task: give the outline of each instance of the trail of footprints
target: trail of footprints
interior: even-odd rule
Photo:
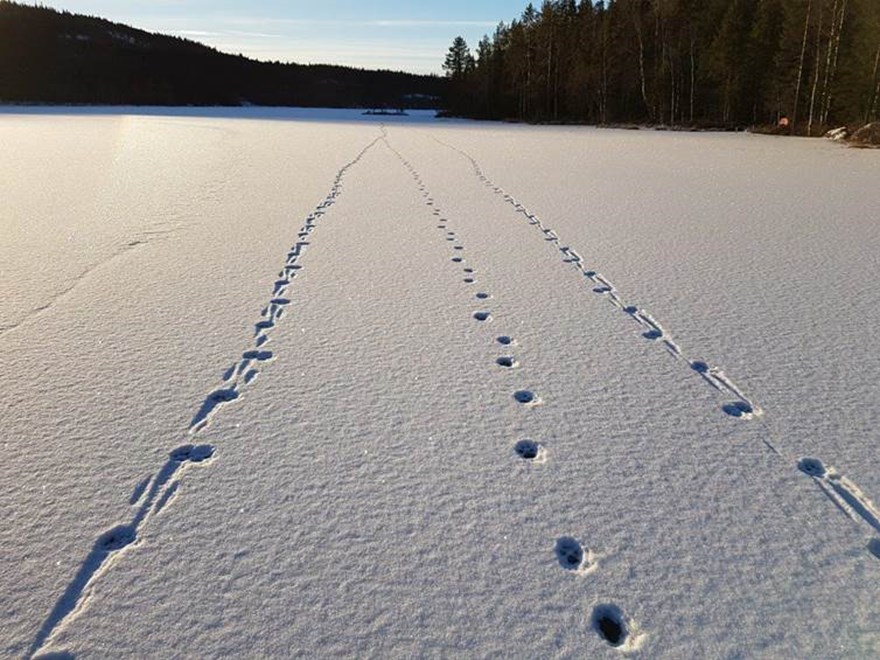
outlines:
[[[639,325],[642,338],[659,343],[674,358],[682,362],[712,388],[730,399],[721,406],[722,411],[731,417],[743,420],[763,418],[764,410],[720,369],[702,360],[689,358],[672,338],[671,333],[643,308],[628,303],[609,279],[587,264],[583,256],[570,246],[562,244],[558,235],[524,205],[491,180],[483,171],[478,161],[465,151],[434,137],[435,142],[459,154],[469,162],[475,175],[484,186],[507,203],[543,236],[544,240],[555,247],[565,263],[571,264],[587,283],[593,293],[606,297],[614,308],[625,313]],[[813,458],[800,459],[783,448],[784,444],[768,419],[762,420],[770,438],[764,441],[770,449],[810,476],[834,504],[853,521],[864,523],[876,532],[880,532],[880,510],[853,481],[839,474],[832,468],[825,468],[820,460]],[[880,544],[880,540],[872,539],[869,548],[873,555],[880,557],[880,553],[874,551]],[[817,473],[813,473],[810,466],[823,466]]]
[[[469,161],[475,175],[486,188],[501,197],[541,233],[544,240],[555,247],[565,263],[571,264],[583,278],[592,292],[605,297],[618,310],[622,311],[638,324],[642,338],[659,343],[669,354],[685,363],[709,385],[722,394],[732,398],[722,406],[722,410],[731,416],[747,420],[761,416],[763,412],[760,406],[750,398],[720,369],[700,360],[693,360],[686,357],[681,348],[673,339],[670,332],[665,328],[645,309],[627,302],[611,281],[597,270],[588,266],[584,258],[573,248],[562,244],[557,233],[516,199],[488,178],[477,161],[465,151],[435,138],[436,142],[454,151]]]
[[[591,627],[597,635],[611,646],[624,650],[638,649],[645,637],[635,622],[619,607],[613,604],[599,604],[593,608],[590,620]],[[464,255],[465,249],[456,232],[450,229],[450,223],[428,190],[422,178],[413,165],[384,138],[387,147],[396,155],[414,180],[440,232],[453,249],[451,262],[462,266],[462,283],[469,287],[477,283],[477,270],[468,263]],[[597,570],[599,563],[594,552],[572,536],[563,536],[557,539],[553,549],[557,562],[563,570],[577,576],[586,576]],[[539,465],[547,462],[549,452],[541,443],[529,438],[517,440],[512,449],[513,455],[528,465]],[[511,391],[512,402],[526,410],[544,403],[534,391],[522,389]],[[505,353],[495,359],[495,368],[513,370],[520,366],[515,354]],[[486,324],[494,320],[491,311],[484,307],[470,313],[477,324]],[[502,334],[495,337],[495,343],[506,350],[518,345],[512,336]],[[475,301],[484,302],[491,299],[491,293],[479,291],[474,294]]]
[[[173,449],[160,469],[137,485],[129,501],[130,505],[136,507],[129,522],[117,525],[100,534],[78,571],[52,609],[39,630],[28,651],[27,657],[41,656],[50,657],[57,654],[41,654],[42,650],[51,646],[54,638],[74,621],[87,607],[97,582],[127,550],[138,545],[139,536],[152,518],[160,514],[176,498],[182,477],[189,467],[209,464],[216,452],[212,445],[187,443]],[[269,301],[263,308],[256,323],[250,346],[222,373],[222,384],[210,392],[199,406],[189,426],[189,436],[195,436],[205,429],[223,406],[240,400],[246,388],[256,380],[262,368],[275,359],[273,352],[264,348],[271,338],[271,334],[290,306],[292,301],[285,296],[302,266],[298,262],[310,244],[309,239],[319,222],[342,194],[344,177],[385,135],[383,126],[382,134],[367,145],[357,156],[338,171],[328,195],[307,217],[277,276]]]
[[[307,218],[278,275],[269,300],[255,325],[251,345],[222,373],[222,384],[211,391],[199,406],[190,423],[189,434],[195,436],[204,430],[222,407],[240,400],[246,388],[256,380],[262,369],[276,358],[273,352],[263,348],[271,341],[271,334],[292,304],[286,293],[302,267],[298,262],[309,246],[311,236],[318,223],[342,193],[344,176],[381,140],[397,156],[411,174],[446,241],[452,245],[451,262],[461,266],[461,282],[469,287],[477,283],[477,270],[466,262],[463,246],[414,167],[387,141],[387,131],[382,127],[381,134],[338,172],[328,195]],[[216,451],[210,444],[186,443],[172,450],[160,469],[137,485],[128,503],[135,508],[130,522],[116,525],[99,535],[80,568],[50,612],[29,648],[28,657],[37,656],[87,608],[97,582],[127,550],[138,546],[140,533],[153,517],[160,514],[177,496],[183,474],[191,467],[210,464]],[[481,181],[507,201],[543,233],[546,242],[556,244],[565,261],[572,264],[594,285],[593,292],[604,296],[639,323],[647,340],[660,341],[673,356],[683,360],[712,387],[734,398],[722,408],[732,417],[751,419],[763,413],[722,371],[698,360],[688,360],[663,327],[643,309],[625,303],[613,284],[598,272],[587,268],[582,257],[571,248],[559,246],[558,235],[486,177],[475,160],[463,151],[441,142],[469,160]],[[817,459],[803,458],[797,468],[814,480],[827,496],[850,518],[862,520],[880,533],[880,511],[854,483]],[[593,606],[590,622],[595,633],[610,645],[627,651],[638,648],[645,636],[635,622],[616,604],[604,603]],[[561,569],[582,577],[593,573],[599,566],[595,553],[572,536],[563,536],[556,540],[554,552]],[[548,460],[548,450],[538,441],[521,438],[513,445],[512,454],[527,465],[540,465]],[[532,390],[514,390],[510,398],[524,410],[544,403]],[[496,359],[495,368],[515,370],[520,365],[515,355],[505,354]],[[491,311],[482,307],[471,312],[475,322],[486,325],[492,321]],[[494,341],[508,350],[518,345],[513,337],[501,334]],[[880,560],[880,539],[872,538],[867,549]],[[477,291],[473,298],[483,304],[492,297],[488,292]]]

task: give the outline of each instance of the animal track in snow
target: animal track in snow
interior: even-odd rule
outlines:
[[[424,198],[430,200],[432,204],[436,201],[427,190],[421,178],[411,163],[404,158],[402,154],[393,147],[386,139],[385,143],[388,148],[398,159],[409,173],[418,186],[419,190]],[[444,217],[440,217],[441,222],[435,226],[443,231],[447,242],[454,243],[458,241],[458,237],[455,231],[449,229],[448,219]],[[474,269],[469,267],[462,269],[466,275],[463,279],[463,283],[469,285],[474,284],[477,280],[473,277]],[[465,259],[461,256],[455,254],[451,259],[452,263],[461,264],[465,263]],[[453,248],[456,252],[461,252],[465,249],[463,245],[454,245]],[[439,208],[435,207],[433,217],[443,216],[440,212]]]
[[[137,485],[132,494],[129,500],[129,504],[132,505],[136,504],[140,499],[145,491],[150,482],[151,477],[147,477],[141,482]]]
[[[662,348],[674,358],[681,361],[694,376],[698,376],[708,385],[724,397],[718,407],[728,415],[743,421],[761,417],[763,412],[760,406],[720,369],[703,360],[691,360],[673,339],[672,334],[647,311],[639,306],[627,303],[610,279],[588,265],[583,255],[571,247],[561,243],[558,234],[547,226],[514,198],[492,183],[484,176],[477,162],[467,154],[455,149],[470,161],[478,177],[523,215],[528,223],[542,232],[543,237],[561,257],[563,262],[576,269],[589,289],[604,298],[615,308],[626,314],[639,329],[639,334],[646,340]],[[853,519],[859,518],[876,530],[880,527],[880,518],[875,507],[852,482],[826,470],[810,475],[837,505]],[[625,649],[636,648],[639,637],[633,623],[615,605],[603,605],[594,610],[593,626],[601,637],[613,646]],[[514,393],[514,400],[525,406],[539,405],[541,401],[531,390],[519,390]],[[526,461],[534,460],[535,447],[518,444],[517,453]],[[455,242],[454,233],[448,231],[446,222],[437,227],[446,233],[448,242]],[[880,539],[869,546],[873,555],[880,556]],[[502,345],[509,346],[513,340],[505,335],[495,339]],[[817,467],[802,463],[805,473]],[[464,283],[473,284],[476,278],[466,277]],[[774,452],[780,453],[770,442],[765,441]],[[412,174],[413,168],[404,161]],[[466,276],[473,271],[465,269]],[[478,300],[487,299],[479,295]]]
[[[537,461],[544,452],[544,447],[539,443],[532,440],[521,440],[513,446],[513,449],[519,457],[525,461]]]
[[[172,460],[178,463],[190,462],[197,463],[201,463],[206,461],[213,457],[215,450],[213,446],[206,444],[195,445],[191,444],[185,444],[173,450],[169,455]]]
[[[174,500],[180,486],[180,481],[173,481],[165,491],[154,507],[154,511],[156,515],[160,514],[165,508],[167,506]]]
[[[710,367],[707,363],[700,361],[691,361],[691,368],[698,373],[702,374],[706,374],[710,372]]]
[[[252,360],[260,362],[266,362],[272,360],[274,356],[271,351],[262,351],[254,350],[245,352],[242,357],[246,360]]]
[[[242,389],[252,384],[259,374],[253,363],[267,363],[275,358],[271,351],[260,350],[270,339],[270,334],[284,317],[286,309],[291,305],[291,300],[285,295],[293,280],[302,268],[298,261],[311,245],[311,241],[303,239],[313,233],[319,221],[336,202],[342,191],[344,177],[349,170],[360,162],[364,155],[380,141],[386,132],[383,127],[383,136],[378,137],[369,144],[352,160],[339,170],[328,194],[307,217],[298,234],[299,240],[294,243],[287,252],[280,278],[275,283],[268,304],[262,308],[260,320],[256,322],[252,349],[245,351],[240,362],[227,369],[223,376],[225,387],[210,394],[194,418],[190,428],[192,434],[205,428],[220,407],[238,398]]]
[[[596,566],[592,551],[585,547],[579,542],[575,538],[566,536],[558,539],[555,548],[555,552],[558,562],[565,569],[583,575],[593,571]]]
[[[160,470],[146,481],[146,486],[140,483],[130,501],[133,507],[138,505],[130,522],[115,525],[98,535],[90,552],[81,565],[78,571],[50,612],[37,634],[27,655],[34,656],[45,646],[51,643],[53,637],[72,622],[86,607],[92,595],[96,581],[108,570],[125,549],[137,545],[138,534],[152,516],[158,514],[177,490],[180,472],[189,465],[206,462],[214,453],[213,446],[187,444],[173,450]]]
[[[201,407],[192,420],[190,426],[190,432],[201,430],[207,424],[218,408],[239,398],[240,394],[235,388],[215,390],[207,396]]]
[[[222,377],[224,383],[232,380],[235,376],[237,372],[239,363],[237,361],[227,369],[224,373]]]
[[[833,467],[827,466],[819,459],[807,457],[799,460],[797,465],[799,470],[813,479],[826,496],[846,515],[853,521],[861,521],[871,527],[876,532],[880,532],[880,511],[855,483],[841,474]]]
[[[120,525],[106,532],[99,537],[96,543],[97,547],[109,553],[117,551],[133,543],[136,539],[136,531],[131,525]]]
[[[599,604],[593,610],[591,620],[594,631],[611,646],[625,650],[636,650],[640,644],[642,635],[638,634],[637,625],[615,604]]]
[[[663,347],[671,356],[687,365],[691,371],[728,400],[721,405],[721,410],[729,416],[742,420],[754,420],[763,416],[763,409],[720,369],[703,360],[691,360],[673,339],[670,332],[643,308],[626,302],[612,282],[596,270],[588,266],[583,256],[569,246],[560,244],[558,235],[523,205],[488,178],[477,161],[465,151],[443,142],[435,137],[435,141],[455,151],[470,162],[474,173],[483,184],[506,201],[547,239],[553,242],[554,248],[561,254],[563,262],[575,268],[592,290],[606,298],[615,308],[621,310],[640,326],[642,337]],[[797,466],[813,479],[838,508],[854,521],[862,521],[876,531],[880,531],[880,511],[855,483],[815,459],[801,459]],[[531,405],[533,393],[521,391],[514,395],[517,401]],[[782,452],[765,438],[765,445],[782,457]],[[766,421],[766,428],[771,436],[775,435],[771,424]],[[880,548],[879,540],[871,548]]]
[[[734,401],[723,406],[722,409],[729,415],[733,417],[745,419],[751,419],[755,416],[756,412],[751,403],[744,401]]]
[[[593,570],[595,566],[592,553],[588,549],[584,549],[576,540],[565,537],[557,542],[556,552],[560,562],[566,569],[579,574],[584,574]],[[525,439],[517,442],[514,446],[514,451],[525,463],[542,463],[546,461],[546,451],[542,445],[531,440]],[[542,401],[530,390],[519,390],[513,393],[514,400],[525,406],[539,405]],[[503,369],[511,369],[519,366],[514,356],[507,355],[496,358],[496,364]],[[457,242],[458,239],[454,231],[448,230],[445,222],[436,226],[444,231],[447,242]],[[487,322],[493,318],[489,311],[477,311],[472,314],[473,318],[480,322]],[[419,178],[410,164],[388,144],[389,148],[394,152],[417,182]],[[496,338],[497,343],[507,346],[514,344],[513,338],[502,334]],[[464,283],[471,284],[475,282],[472,268],[465,268]],[[551,231],[545,231],[546,239],[556,242],[559,238]],[[488,300],[491,296],[485,292],[479,292],[474,295],[479,300]],[[454,249],[460,251],[464,249],[462,245],[455,245]],[[462,259],[453,257],[452,262],[461,263]],[[425,188],[421,186],[424,196],[428,195]],[[577,261],[581,260],[578,254]]]
[[[55,636],[70,625],[87,607],[97,582],[111,567],[114,560],[124,554],[125,549],[135,546],[140,532],[152,517],[166,508],[179,490],[182,473],[191,465],[207,464],[214,455],[214,447],[206,444],[185,444],[174,449],[156,475],[137,485],[129,503],[136,508],[131,522],[113,526],[98,536],[90,552],[40,627],[27,653],[28,658],[34,656],[51,643]],[[221,407],[240,398],[241,390],[255,379],[257,371],[250,367],[254,362],[265,363],[273,358],[272,352],[247,350],[239,361],[223,373],[224,385],[208,395],[192,419],[189,432],[192,436],[203,430]],[[283,297],[300,267],[296,262],[311,243],[301,239],[287,253],[283,273],[274,284],[269,304],[263,308],[262,318],[257,324],[253,343],[258,350],[269,340],[268,333],[273,330],[290,301]],[[311,233],[317,222],[336,201],[342,191],[344,177],[383,136],[379,136],[371,142],[338,171],[329,193],[307,218],[299,234],[300,238]]]
[[[522,215],[528,223],[540,231],[544,239],[553,244],[555,250],[561,254],[563,262],[572,265],[586,280],[593,291],[606,297],[615,307],[624,311],[642,328],[642,336],[646,339],[657,343],[662,346],[675,358],[691,363],[684,355],[681,349],[671,336],[652,316],[638,306],[625,303],[622,297],[611,281],[595,270],[587,267],[584,257],[571,247],[560,243],[558,234],[515,198],[489,179],[476,159],[466,152],[435,137],[436,142],[457,153],[469,162],[476,177],[490,190],[512,206],[515,212]],[[745,403],[751,411],[742,410],[735,417],[746,420],[760,416],[763,411],[757,404],[744,394],[745,393],[719,370],[707,365],[707,369],[700,374],[708,384],[727,395],[733,395],[735,401]],[[729,414],[735,410],[727,404],[721,408]]]
[[[541,400],[530,390],[519,390],[513,393],[513,397],[517,402],[526,406],[535,406],[540,404]]]

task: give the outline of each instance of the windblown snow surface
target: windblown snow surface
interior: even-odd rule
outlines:
[[[0,117],[0,417],[0,655],[82,657],[448,657],[866,658],[880,656],[880,349],[878,154],[815,141],[743,135],[662,133],[441,122],[427,116],[364,119],[358,113],[249,110],[6,110]]]

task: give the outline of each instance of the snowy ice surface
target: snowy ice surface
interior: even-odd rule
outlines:
[[[58,652],[78,657],[347,656],[835,658],[880,656],[880,407],[878,255],[880,251],[877,154],[817,141],[756,136],[534,127],[364,116],[350,111],[5,108],[0,114],[0,356],[6,372],[0,391],[0,656],[18,657]]]

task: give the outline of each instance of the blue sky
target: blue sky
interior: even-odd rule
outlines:
[[[175,34],[211,45],[221,50],[266,60],[343,64],[369,68],[391,68],[423,73],[439,72],[446,51],[454,37],[461,34],[473,48],[484,33],[491,33],[500,20],[507,22],[520,15],[528,0],[445,0],[441,2],[420,3],[391,0],[292,1],[270,0],[43,0],[43,4],[74,12],[96,15],[152,31]]]

